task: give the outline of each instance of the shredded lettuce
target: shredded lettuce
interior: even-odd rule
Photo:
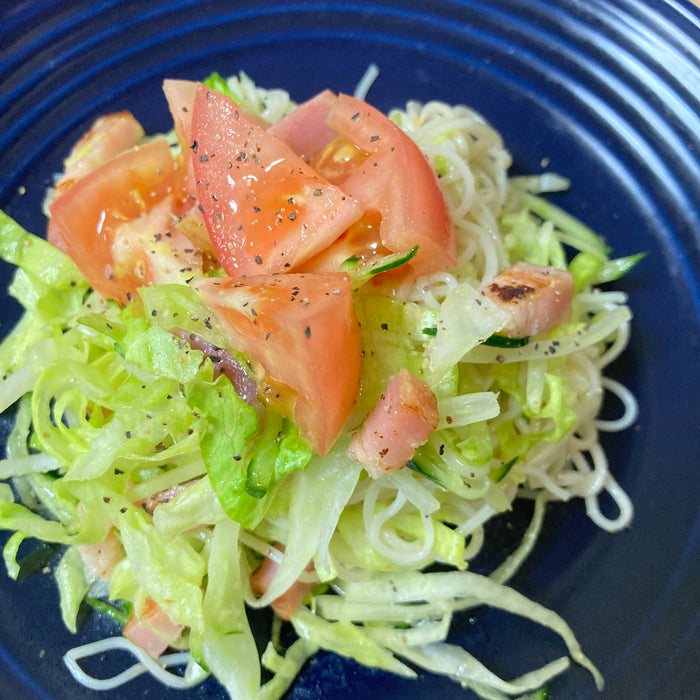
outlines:
[[[75,312],[79,309],[88,286],[78,268],[68,256],[42,239],[26,231],[5,213],[0,210],[0,257],[17,268],[9,292],[27,309],[47,323],[57,325],[65,322],[74,316]]]
[[[594,231],[550,201],[523,191],[518,191],[519,202],[543,221],[549,221],[557,229],[557,237],[560,242],[582,251],[605,258],[609,255],[611,249]]]
[[[358,602],[415,604],[424,601],[444,601],[447,605],[452,601],[463,599],[471,605],[487,604],[520,615],[551,629],[559,635],[566,644],[573,659],[591,672],[599,688],[603,685],[602,677],[596,668],[583,653],[570,628],[558,615],[523,596],[514,590],[480,575],[468,572],[417,573],[411,572],[398,575],[379,574],[366,582],[346,582],[342,587],[347,598]],[[522,690],[532,690],[543,683],[540,679],[534,686]]]
[[[629,272],[646,257],[646,253],[640,253],[610,260],[604,257],[583,251],[575,256],[569,264],[568,268],[574,277],[575,283],[575,291],[579,292],[593,286],[617,280]]]
[[[204,628],[203,619],[201,587],[206,570],[206,563],[198,551],[199,544],[195,539],[184,535],[165,541],[158,534],[146,514],[133,507],[119,515],[118,527],[133,577],[149,594],[175,623],[184,625],[201,634]]]
[[[300,638],[293,643],[286,651],[284,657],[280,656],[274,649],[273,644],[269,643],[262,657],[263,664],[275,674],[271,680],[261,687],[257,695],[258,700],[275,700],[283,696],[295,679],[308,659],[316,653],[319,648],[306,639]]]
[[[222,506],[229,516],[239,522],[251,520],[253,525],[264,515],[263,502],[247,493],[245,489],[245,451],[249,442],[258,431],[259,426],[255,409],[242,401],[226,378],[221,376],[215,383],[196,383],[188,388],[188,401],[193,410],[209,417],[200,439],[201,450],[211,482]]]
[[[193,528],[216,524],[225,520],[227,517],[213,489],[208,475],[194,481],[185,488],[172,500],[158,505],[153,514],[153,523],[156,530],[166,542],[177,535]]]
[[[17,267],[8,292],[17,299],[27,312],[12,333],[6,335],[0,346],[0,367],[3,377],[3,398],[0,402],[3,410],[26,391],[31,390],[31,380],[43,354],[52,352],[50,346],[43,341],[53,338],[75,315],[82,305],[88,286],[78,269],[69,257],[42,239],[28,232],[0,210],[0,258]],[[12,381],[10,373],[20,370],[22,366],[29,368],[24,373],[24,381],[4,398],[6,388]]]
[[[489,337],[503,328],[508,320],[508,315],[466,282],[449,291],[441,305],[437,325],[437,333],[431,342],[429,350],[429,383],[434,386],[446,376],[469,351],[476,347]]]
[[[256,409],[248,405],[238,396],[227,378],[221,376],[215,383],[192,383],[188,390],[188,402],[193,410],[207,416],[206,427],[200,438],[200,447],[214,491],[227,515],[245,527],[255,527],[265,515],[275,488],[288,474],[306,467],[313,453],[299,435],[297,425],[279,416],[268,413],[263,431],[259,434],[259,423]]]
[[[200,648],[207,665],[233,698],[244,700],[255,697],[260,684],[260,663],[257,648],[247,618],[244,603],[239,550],[237,544],[240,525],[227,518],[215,526],[212,532],[209,559],[208,582],[202,606],[203,618],[201,628],[193,632],[201,639],[194,646]]]
[[[367,413],[373,408],[391,378],[404,367],[420,378],[425,374],[425,353],[429,337],[423,333],[423,328],[436,325],[436,313],[421,308],[418,304],[380,295],[360,294],[355,297],[355,307],[361,330],[364,353],[360,395],[358,399],[358,412]]]
[[[298,580],[317,552],[322,556],[323,545],[336,529],[340,517],[354,489],[361,469],[339,450],[333,450],[326,458],[314,457],[306,470],[293,474],[289,483],[289,499],[288,514],[289,530],[285,545],[285,555],[265,594],[258,599],[248,603],[256,607],[264,607],[289,588],[291,584]],[[336,574],[329,571],[330,563],[326,561],[320,568],[319,574],[325,578]],[[309,493],[314,493],[315,497],[309,500]]]
[[[316,616],[301,608],[292,619],[292,623],[297,634],[320,648],[330,649],[336,653],[353,659],[367,666],[390,671],[398,675],[410,678],[416,677],[415,672],[395,658],[386,648],[375,642],[362,628],[345,621],[335,622],[328,622]]]
[[[79,609],[90,588],[90,582],[87,578],[83,561],[76,547],[68,547],[63,555],[55,571],[55,577],[58,585],[60,597],[62,618],[65,625],[71,632],[76,633],[77,617]]]

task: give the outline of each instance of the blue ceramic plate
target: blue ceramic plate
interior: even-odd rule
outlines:
[[[251,1],[26,0],[3,4],[0,16],[0,206],[35,233],[46,227],[39,207],[45,190],[73,141],[102,113],[130,108],[149,131],[166,130],[170,119],[159,87],[163,77],[200,78],[215,69],[227,75],[243,69],[261,85],[286,87],[300,101],[327,87],[350,92],[371,61],[382,70],[369,98],[384,111],[411,98],[466,103],[480,110],[503,134],[520,172],[556,171],[572,179],[572,191],[556,200],[607,238],[618,255],[649,250],[647,261],[621,282],[636,316],[631,348],[611,372],[634,389],[642,407],[637,427],[604,440],[615,474],[636,505],[636,517],[630,531],[610,536],[591,525],[580,502],[550,509],[541,543],[513,583],[519,590],[564,615],[607,680],[606,690],[598,697],[589,674],[577,668],[553,682],[552,698],[700,698],[698,614],[698,413],[700,170],[700,13],[691,3],[673,0],[461,0]],[[163,697],[164,690],[144,679],[104,695],[76,687],[60,660],[68,647],[103,635],[99,621],[87,619],[76,640],[61,626],[53,577],[39,573],[17,583],[0,577],[0,697],[46,699]],[[426,675],[410,683],[322,653],[310,664],[291,691],[290,698],[472,698],[450,681]],[[547,632],[490,610],[456,623],[455,638],[507,677],[563,654],[560,642]],[[213,680],[192,691],[172,693],[179,698],[225,697]],[[9,333],[19,311],[7,298],[0,312],[1,333]],[[4,289],[11,270],[2,266]]]

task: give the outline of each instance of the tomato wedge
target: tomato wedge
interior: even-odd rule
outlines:
[[[143,128],[130,112],[125,111],[106,115],[97,119],[86,133],[74,145],[64,163],[64,173],[56,185],[54,195],[54,201],[58,199],[77,181],[103,165],[121,153],[134,147],[144,134]],[[47,230],[47,240],[66,253],[66,246],[58,229],[50,218]]]
[[[322,250],[339,237],[362,213],[352,198],[322,178],[284,142],[248,120],[233,100],[200,84],[195,97],[193,120],[193,167],[201,210],[220,263],[228,274],[235,277],[290,271]]]
[[[261,391],[261,398],[274,409],[284,412],[285,388],[293,392],[291,399],[294,417],[305,440],[320,455],[326,454],[342,430],[354,405],[359,387],[362,352],[358,322],[353,308],[350,277],[344,273],[290,274],[248,277],[244,279],[212,278],[196,283],[204,302],[221,320],[227,330],[232,347],[244,352],[262,365],[268,385]]]
[[[179,189],[174,160],[167,142],[161,139],[123,153],[76,182],[50,206],[52,224],[65,245],[66,250],[93,288],[103,296],[125,303],[133,295],[138,287],[150,284],[154,279],[148,252],[141,242],[147,234],[153,244],[167,236],[171,215],[181,214],[183,192]],[[138,230],[136,236],[126,235],[124,227],[133,222]],[[147,216],[157,208],[157,213],[149,229]],[[129,242],[115,252],[115,242]]]
[[[432,168],[416,144],[386,116],[373,107],[356,98],[341,93],[328,118],[328,124],[363,151],[370,154],[361,166],[342,183],[343,190],[355,197],[365,208],[378,210],[382,216],[381,236],[383,244],[391,251],[397,253],[407,251],[415,245],[419,246],[418,252],[410,264],[418,274],[426,274],[453,267],[456,263],[456,240],[452,219]]]
[[[456,263],[456,239],[450,214],[432,168],[416,144],[385,115],[361,100],[344,94],[337,95],[325,90],[299,106],[268,130],[284,139],[296,153],[308,160],[315,171],[353,196],[367,213],[375,211],[381,214],[380,240],[382,245],[391,253],[403,253],[418,245],[418,253],[410,263],[416,274],[426,274],[453,267]],[[326,260],[339,258],[348,248],[348,240],[333,244],[340,249],[325,256]],[[353,251],[353,255],[362,255],[361,251]]]

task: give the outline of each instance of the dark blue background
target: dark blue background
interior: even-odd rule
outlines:
[[[606,678],[606,689],[599,697],[588,674],[575,667],[551,686],[555,700],[594,698],[628,699],[700,697],[698,614],[700,570],[698,562],[698,410],[700,171],[700,14],[690,3],[655,0],[456,1],[256,2],[142,1],[21,1],[0,10],[0,206],[30,230],[41,234],[45,226],[39,203],[69,148],[100,113],[130,108],[148,131],[169,129],[169,116],[159,85],[164,77],[200,78],[215,69],[225,75],[244,70],[261,86],[287,88],[299,102],[325,87],[350,92],[371,61],[382,69],[369,100],[384,110],[413,99],[468,103],[483,113],[502,133],[514,156],[516,172],[541,172],[542,164],[572,179],[572,191],[554,199],[606,237],[618,255],[648,250],[648,259],[622,282],[635,315],[632,346],[611,372],[634,389],[642,407],[637,427],[604,440],[615,475],[634,500],[637,514],[631,530],[611,536],[594,528],[580,502],[550,508],[543,538],[513,583],[519,590],[563,615]],[[76,687],[60,660],[66,648],[102,635],[101,622],[90,617],[76,639],[61,626],[53,578],[40,573],[17,584],[0,577],[0,698],[107,698],[163,697],[163,689],[143,679],[106,695]],[[449,681],[427,675],[411,683],[323,653],[312,662],[291,691],[292,699],[473,697]],[[454,638],[508,679],[565,652],[561,642],[544,630],[492,610],[458,619]],[[20,311],[10,299],[0,311],[0,334],[8,334]],[[215,682],[175,697],[224,697]],[[518,525],[528,514],[519,508],[511,519]],[[4,263],[0,268],[5,287],[11,270]]]

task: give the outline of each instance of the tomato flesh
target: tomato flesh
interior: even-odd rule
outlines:
[[[352,198],[322,178],[286,144],[247,119],[233,100],[200,84],[195,97],[193,120],[193,166],[200,207],[218,258],[227,273],[236,277],[290,271],[328,246],[344,232],[362,213]]]
[[[275,406],[275,396],[265,396],[276,392],[275,385],[292,391],[293,415],[305,440],[319,454],[325,455],[340,434],[354,406],[359,386],[361,367],[361,345],[359,329],[353,306],[350,276],[343,273],[291,273],[283,275],[249,277],[244,279],[214,278],[201,281],[197,285],[205,303],[224,322],[232,347],[244,352],[262,365],[267,381],[262,397],[273,407],[285,412],[283,403],[290,400],[282,391]]]
[[[381,238],[386,248],[396,253],[403,252],[418,244],[419,249],[410,264],[418,274],[427,274],[453,267],[456,263],[456,240],[452,219],[432,168],[416,144],[387,117],[367,103],[342,93],[328,116],[328,124],[358,147],[371,155],[342,184],[344,190],[357,199],[365,208],[379,211],[382,216]]]
[[[379,234],[380,216],[375,212],[369,212],[358,221],[348,228],[336,242],[300,267],[300,271],[307,272],[325,272],[338,271],[343,263],[354,258],[366,263],[376,256],[386,255],[391,252],[382,245]]]
[[[74,145],[64,163],[64,173],[56,185],[54,193],[54,201],[58,200],[77,181],[105,164],[118,155],[134,147],[144,134],[143,128],[130,112],[125,111],[106,115],[96,120],[88,131]],[[67,253],[67,247],[61,232],[52,219],[49,219],[47,230],[47,241]]]
[[[93,288],[103,296],[124,303],[130,299],[139,287],[153,283],[153,275],[146,250],[139,246],[132,246],[127,255],[124,246],[115,259],[114,242],[125,238],[118,233],[131,222],[139,222],[138,227],[145,225],[145,217],[160,204],[167,206],[169,216],[163,216],[161,206],[156,227],[151,233],[155,238],[165,237],[171,217],[181,213],[183,192],[178,188],[175,164],[166,140],[157,140],[119,155],[75,183],[50,206],[52,224],[63,241],[66,250]]]

